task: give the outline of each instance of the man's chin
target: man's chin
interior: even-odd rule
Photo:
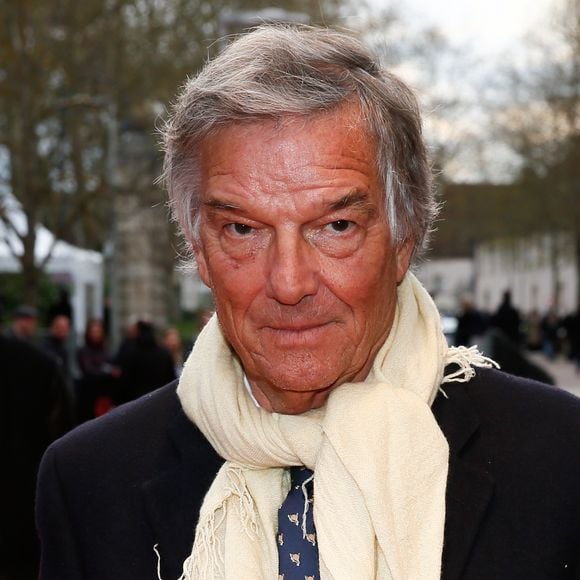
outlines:
[[[268,393],[268,410],[281,414],[296,415],[304,413],[324,406],[332,390],[332,386],[323,390],[285,391],[281,391],[274,393]]]
[[[323,373],[318,376],[310,376],[306,373],[301,374],[293,373],[292,376],[284,375],[277,375],[264,377],[266,380],[260,393],[255,393],[257,399],[262,407],[275,412],[286,414],[299,414],[324,405],[333,388],[338,385],[335,376],[330,377]]]

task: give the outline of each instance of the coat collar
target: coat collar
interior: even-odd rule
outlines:
[[[464,569],[470,555],[476,535],[492,497],[494,484],[493,479],[487,469],[487,459],[477,443],[480,419],[466,390],[465,384],[443,385],[447,398],[440,394],[433,405],[433,412],[449,444],[450,449],[449,468],[446,495],[446,512],[443,557],[443,569],[442,578],[453,580],[462,578]]]

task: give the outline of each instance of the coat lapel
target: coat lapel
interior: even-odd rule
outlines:
[[[168,436],[174,451],[160,475],[142,484],[142,490],[146,514],[150,524],[161,562],[161,578],[175,578],[180,577],[184,560],[191,552],[196,524],[203,499],[223,461],[217,454],[198,430],[179,409],[168,427]]]
[[[476,535],[481,524],[493,493],[494,482],[486,468],[487,460],[478,450],[478,446],[474,444],[480,424],[480,419],[462,385],[444,385],[448,398],[439,395],[433,407],[433,411],[438,422],[449,443],[450,449],[449,471],[446,495],[446,513],[442,577],[446,580],[456,580],[461,578],[471,553]]]

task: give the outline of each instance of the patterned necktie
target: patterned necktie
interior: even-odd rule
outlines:
[[[291,483],[290,490],[278,513],[278,533],[277,540],[279,556],[279,580],[319,580],[319,570],[318,551],[313,516],[313,471],[303,467],[290,467]]]

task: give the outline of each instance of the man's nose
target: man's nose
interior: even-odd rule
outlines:
[[[291,305],[298,304],[304,297],[316,294],[319,286],[319,264],[315,249],[297,232],[284,232],[276,235],[275,240],[270,249],[267,289],[267,295],[282,304]]]

